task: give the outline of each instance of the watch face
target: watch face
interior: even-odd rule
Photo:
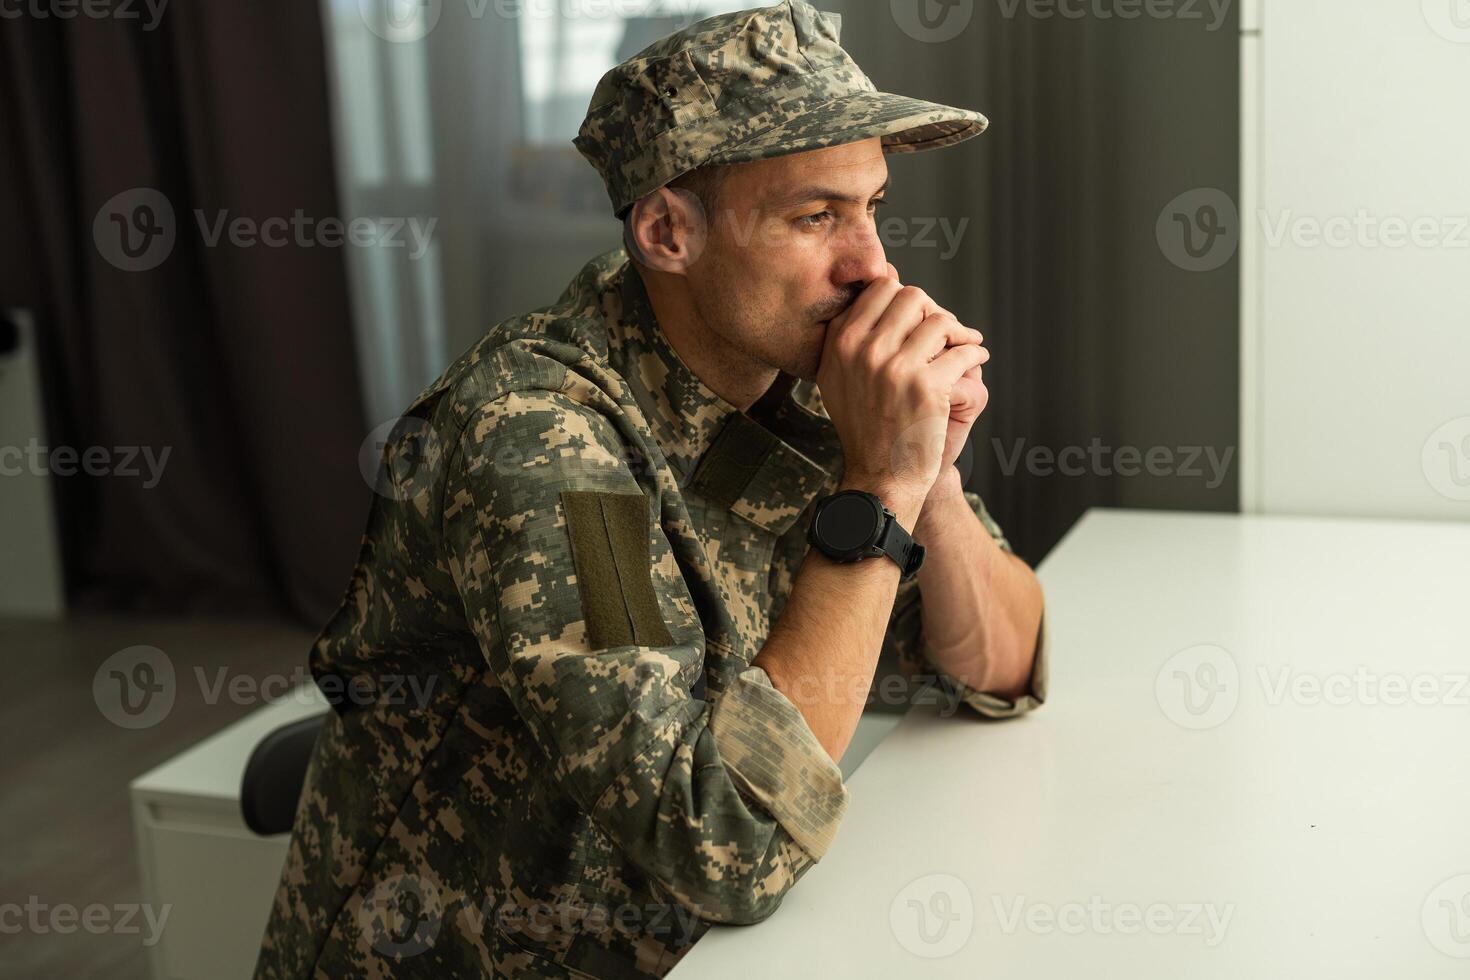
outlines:
[[[858,550],[871,543],[879,527],[880,514],[869,500],[861,496],[839,494],[827,502],[820,515],[817,529],[823,542],[834,549],[844,551]]]

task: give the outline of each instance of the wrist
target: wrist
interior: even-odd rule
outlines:
[[[943,523],[946,511],[957,502],[962,505],[966,513],[970,512],[969,504],[963,497],[963,480],[957,468],[952,464],[945,467],[929,491],[916,518],[913,533],[917,540],[927,543],[925,539],[932,538],[936,522]]]

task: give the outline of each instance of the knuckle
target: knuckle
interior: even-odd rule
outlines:
[[[890,362],[885,360],[879,351],[870,345],[864,348],[858,355],[858,360],[861,367],[870,374],[882,375]]]
[[[904,372],[902,364],[897,358],[891,358],[878,364],[874,368],[875,375],[883,381],[892,387],[900,387],[904,379]]]

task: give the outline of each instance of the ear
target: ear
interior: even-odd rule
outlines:
[[[624,246],[630,257],[657,271],[683,275],[698,260],[708,240],[709,229],[706,215],[698,199],[692,192],[679,188],[661,187],[635,201],[624,228]]]

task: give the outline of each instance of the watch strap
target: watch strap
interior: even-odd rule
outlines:
[[[911,535],[898,523],[895,516],[888,508],[884,507],[885,525],[876,547],[890,557],[901,569],[901,581],[907,581],[915,575],[923,563],[925,548],[913,539]]]

